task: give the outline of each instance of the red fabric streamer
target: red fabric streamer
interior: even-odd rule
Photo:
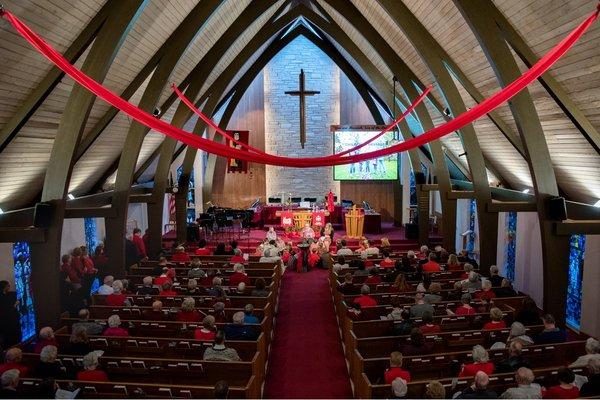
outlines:
[[[534,80],[544,73],[559,59],[564,55],[596,20],[598,16],[598,11],[594,12],[564,39],[519,78],[476,106],[453,119],[417,137],[387,148],[361,154],[331,159],[331,157],[297,158],[282,157],[265,154],[254,154],[250,152],[228,147],[177,128],[149,114],[123,99],[80,71],[10,12],[4,11],[4,15],[22,36],[42,54],[81,85],[142,124],[193,147],[227,158],[233,157],[246,161],[272,165],[302,168],[349,164],[380,157],[407,150],[423,145],[456,131],[493,110],[513,97]]]

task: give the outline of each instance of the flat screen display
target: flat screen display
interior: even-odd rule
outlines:
[[[351,164],[334,166],[334,180],[394,180],[398,179],[398,159],[397,154],[393,154],[387,156]],[[363,143],[378,134],[381,131],[357,130],[334,130],[334,153],[339,153]],[[369,144],[349,154],[362,154],[391,146],[394,139],[394,132],[388,132]]]

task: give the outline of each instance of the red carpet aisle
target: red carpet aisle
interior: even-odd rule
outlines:
[[[279,313],[277,317],[274,340],[272,344],[271,355],[264,393],[264,398],[351,398],[352,394],[332,302],[331,295],[327,280],[327,271],[319,270],[303,274],[287,271],[284,276],[280,297]]]

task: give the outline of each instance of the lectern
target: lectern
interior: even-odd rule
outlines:
[[[356,205],[353,205],[349,212],[345,214],[346,234],[348,238],[363,238],[364,218],[364,213],[361,209],[357,209]]]

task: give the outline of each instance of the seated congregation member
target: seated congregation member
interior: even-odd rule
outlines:
[[[425,301],[425,293],[420,292],[415,295],[415,304],[410,307],[410,313],[411,317],[422,317],[425,312],[429,312],[434,313],[434,308],[430,304]]]
[[[588,382],[584,383],[581,387],[580,392],[580,396],[587,397],[600,396],[600,359],[596,358],[593,358],[588,361],[587,369],[588,371]]]
[[[423,334],[419,328],[413,328],[410,334],[410,341],[408,341],[404,344],[400,345],[399,349],[401,353],[405,356],[423,355],[432,353],[433,349],[433,344],[426,342],[425,338]]]
[[[216,334],[215,317],[211,315],[207,315],[202,322],[202,328],[197,328],[194,332],[194,340],[210,341],[214,340]]]
[[[411,319],[410,312],[409,310],[402,310],[400,319],[402,320],[398,323],[395,323],[392,328],[392,334],[396,336],[403,335],[409,335],[413,331],[414,325]]]
[[[432,322],[434,322],[433,315],[431,312],[427,311],[423,313],[422,319],[423,323],[420,327],[420,329],[423,334],[430,334],[437,333],[441,332],[441,328],[440,325],[437,325]]]
[[[222,289],[223,279],[218,276],[214,276],[212,280],[212,286],[207,290],[207,294],[214,297],[218,295],[219,293],[219,289]]]
[[[461,281],[456,281],[453,286],[453,289],[448,292],[446,296],[446,300],[451,301],[460,301],[464,293],[463,294],[462,283]]]
[[[365,249],[360,252],[362,258],[366,258],[370,256],[375,256],[379,254],[379,250],[376,246],[371,246],[368,240],[363,241],[364,248]]]
[[[489,302],[492,299],[496,298],[496,294],[495,293],[492,289],[492,282],[489,280],[485,280],[482,284],[482,288],[474,293],[473,296],[477,299],[484,300]]]
[[[532,341],[536,344],[561,343],[567,341],[567,336],[565,330],[557,327],[554,317],[550,314],[545,314],[542,318],[542,320],[544,327],[543,331],[534,336]]]
[[[215,319],[215,321],[219,323],[223,323],[228,322],[228,320],[225,311],[225,304],[222,302],[215,302],[213,305],[213,315]]]
[[[429,289],[429,293],[425,294],[424,298],[426,302],[430,304],[439,302],[443,299],[441,295],[442,291],[441,285],[438,282],[434,282],[430,284]]]
[[[190,262],[191,260],[190,256],[187,254],[184,246],[180,246],[176,247],[175,252],[172,256],[171,259],[172,262]]]
[[[418,263],[422,265],[423,264],[427,262],[428,262],[428,258],[430,253],[430,251],[427,245],[422,245],[419,250],[419,252]]]
[[[507,342],[508,345],[513,341],[518,341],[524,346],[532,345],[534,343],[532,339],[526,333],[526,329],[524,325],[519,322],[512,322],[511,327]]]
[[[370,287],[367,285],[362,285],[360,291],[361,295],[359,297],[355,298],[353,302],[357,304],[360,304],[361,308],[373,307],[377,306],[377,301],[371,296],[370,295]]]
[[[158,288],[153,287],[153,279],[151,276],[148,276],[144,277],[142,282],[142,286],[137,289],[136,293],[137,295],[150,296],[158,295],[159,291]]]
[[[351,295],[353,294],[357,294],[361,291],[359,286],[354,284],[353,281],[352,274],[348,271],[344,277],[344,283],[338,286],[338,291],[343,294]]]
[[[474,258],[469,257],[469,254],[467,250],[461,250],[461,251],[458,256],[458,260],[463,263],[467,263],[471,264],[474,268],[478,268],[478,264]]]
[[[497,364],[496,369],[496,373],[504,373],[517,371],[520,367],[531,368],[531,366],[527,360],[522,356],[522,352],[523,344],[519,341],[516,340],[511,342],[508,347],[508,357]]]
[[[204,315],[194,308],[196,304],[194,298],[190,297],[186,297],[182,302],[181,308],[179,312],[178,312],[176,316],[176,320],[182,322],[199,322]]]
[[[426,272],[439,272],[442,270],[440,265],[437,261],[437,257],[436,257],[435,253],[430,253],[428,257],[428,261],[427,262],[423,264],[423,271]]]
[[[156,278],[154,280],[154,285],[160,287],[161,287],[164,283],[169,282],[171,283],[175,281],[176,277],[175,276],[175,269],[173,268],[169,268],[165,266],[162,271],[160,275]]]
[[[159,321],[170,320],[171,318],[169,314],[163,311],[163,303],[159,300],[155,300],[152,304],[150,309],[143,310],[143,316],[145,320],[155,321]]]
[[[14,347],[9,349],[8,349],[5,355],[4,363],[0,365],[0,375],[9,370],[13,369],[17,369],[20,373],[20,377],[26,377],[28,374],[28,367],[22,364],[22,350],[18,348]]]
[[[152,274],[156,276],[160,275],[163,271],[166,266],[167,270],[169,267],[166,257],[162,256],[158,258],[158,260],[157,264],[153,267],[153,271]]]
[[[98,369],[99,365],[98,355],[94,352],[90,352],[83,357],[83,370],[77,373],[77,380],[85,381],[102,382],[108,382],[109,379],[105,371]]]
[[[396,277],[394,281],[390,286],[388,290],[391,293],[402,293],[412,291],[412,286],[407,282],[406,277],[403,273],[399,273]]]
[[[103,283],[104,284],[99,287],[98,292],[99,295],[108,295],[113,293],[113,288],[112,286],[114,281],[114,277],[110,275],[106,275],[108,276],[104,277]]]
[[[479,274],[473,271],[470,271],[467,280],[463,284],[463,290],[467,290],[469,293],[473,293],[478,291],[482,289],[482,283],[481,278]]]
[[[600,360],[600,342],[595,339],[590,337],[586,341],[585,348],[586,354],[578,357],[577,360],[572,363],[569,367],[571,368],[580,367],[584,367],[588,365],[589,360],[596,359]]]
[[[187,284],[186,293],[187,295],[192,296],[205,295],[206,291],[202,288],[198,286],[198,283],[196,279],[192,278],[190,279],[189,279]]]
[[[245,316],[244,312],[240,311],[235,313],[232,317],[233,324],[227,324],[224,329],[227,340],[256,340],[259,335],[257,331],[252,327],[245,324],[244,320]]]
[[[488,353],[482,345],[477,345],[473,347],[472,353],[473,363],[468,364],[464,364],[458,377],[474,376],[478,371],[482,371],[489,375],[493,374],[495,368],[493,363],[489,361],[489,357]]]
[[[352,250],[347,247],[347,243],[345,239],[339,240],[339,244],[336,255],[341,256],[350,256],[354,254]]]
[[[72,331],[74,331],[81,327],[81,328],[85,329],[88,335],[100,335],[104,328],[99,324],[93,321],[90,321],[90,314],[89,310],[84,308],[84,309],[79,310],[78,315],[79,319],[80,320],[72,325]]]
[[[72,328],[72,332],[69,341],[70,342],[68,355],[69,354],[84,355],[92,351],[89,338],[86,331],[84,327],[80,326],[76,328]]]
[[[213,392],[215,400],[216,399],[225,399],[229,398],[229,387],[228,383],[224,380],[216,381]]]
[[[409,371],[402,369],[403,357],[403,353],[395,351],[390,354],[390,367],[385,371],[384,376],[386,384],[391,384],[394,379],[399,378],[404,379],[407,383],[411,381],[411,376]]]
[[[426,385],[425,398],[430,399],[446,399],[446,391],[444,385],[440,382],[436,380],[432,380]]]
[[[123,292],[123,283],[119,280],[115,280],[113,283],[113,293],[106,296],[105,303],[107,306],[118,307],[125,306],[126,304],[127,296]]]
[[[400,303],[399,299],[397,298],[392,298],[391,302],[392,304],[392,310],[386,317],[386,319],[391,320],[398,321],[402,319],[402,313],[404,310]]]
[[[240,357],[235,349],[226,347],[225,342],[225,333],[222,331],[218,331],[215,336],[213,346],[206,349],[203,356],[203,360],[210,361],[241,361]]]
[[[211,251],[206,247],[207,245],[206,240],[204,239],[200,239],[198,243],[198,247],[195,251],[195,255],[211,255]]]
[[[461,399],[494,399],[498,398],[498,394],[494,391],[488,388],[489,382],[489,375],[482,371],[478,371],[475,375],[474,380],[472,385],[461,391],[459,395],[454,398]]]
[[[466,284],[467,280],[468,282],[469,274],[474,271],[474,266],[469,263],[464,263],[463,266],[463,274],[461,275],[461,279],[463,279]]]
[[[202,278],[206,277],[206,273],[202,268],[202,264],[201,262],[198,258],[194,258],[190,264],[190,268],[188,271],[188,275],[187,273],[188,278],[202,279]]]
[[[115,314],[110,316],[107,321],[109,326],[104,330],[103,335],[106,336],[116,336],[118,337],[129,336],[129,332],[125,329],[121,327],[121,321],[119,316]]]
[[[214,289],[216,293],[212,300],[213,304],[219,302],[220,302],[229,307],[231,303],[231,300],[229,299],[227,294],[225,290],[221,287],[218,287]]]
[[[161,287],[163,289],[159,292],[159,296],[163,297],[170,296],[177,296],[178,292],[172,289],[172,284],[170,280],[168,280],[163,283]]]
[[[491,267],[490,265],[490,276],[489,280],[491,281],[493,287],[500,287],[503,279],[505,278],[499,275],[499,269],[496,265],[492,265]]]
[[[230,262],[233,263],[243,263],[246,261],[243,256],[242,251],[238,248],[237,247],[234,251],[234,255],[230,258]]]
[[[374,267],[375,268],[370,269],[369,273],[369,277],[363,282],[366,284],[380,284],[382,281],[381,277],[378,273],[378,269]]]
[[[392,381],[391,385],[392,393],[392,399],[402,399],[406,398],[406,397],[408,390],[407,382],[404,379],[400,378],[396,378]]]
[[[220,241],[217,245],[213,254],[216,255],[228,255],[226,250],[225,243],[221,242]]]
[[[461,306],[460,306],[455,310],[455,314],[458,315],[471,315],[476,313],[476,310],[470,305],[471,301],[471,296],[467,293],[461,297]]]
[[[337,257],[337,261],[333,264],[332,268],[333,272],[338,273],[342,270],[350,267],[348,263],[346,263],[345,256],[341,255]]]
[[[259,278],[255,280],[255,286],[251,293],[251,296],[256,297],[267,297],[269,294],[269,290],[267,290],[265,281],[261,278]]]
[[[244,282],[247,285],[251,285],[251,283],[250,279],[244,271],[244,265],[239,263],[234,265],[234,272],[230,275],[229,280],[229,286],[232,287],[236,287],[240,282]]]
[[[383,269],[388,268],[393,268],[395,265],[395,261],[390,258],[390,254],[388,249],[383,249],[382,252],[383,260],[380,262],[379,267]]]
[[[12,399],[21,398],[22,396],[19,390],[20,371],[17,369],[11,369],[4,372],[0,375],[0,381],[1,385],[0,394],[0,398],[5,399]]]
[[[496,307],[492,307],[490,310],[490,321],[483,325],[483,330],[487,330],[502,329],[506,328],[506,324],[503,319],[504,315],[500,309]]]
[[[254,305],[250,303],[245,305],[244,310],[244,323],[247,324],[259,324],[260,322],[258,317],[253,314],[254,310]]]
[[[515,297],[519,294],[513,289],[511,282],[507,279],[506,278],[502,279],[500,287],[493,289],[497,297],[503,298],[504,297]]]
[[[574,399],[579,398],[580,392],[578,388],[573,383],[575,380],[575,374],[566,367],[562,366],[558,369],[556,377],[559,383],[558,385],[547,388],[542,388],[542,398],[547,399]]]
[[[55,338],[54,331],[51,327],[44,327],[40,329],[37,341],[34,350],[35,354],[40,354],[43,348],[47,346],[54,346],[58,348],[58,344]]]
[[[446,267],[448,271],[458,271],[462,270],[462,266],[457,257],[456,254],[450,254],[448,258],[448,263],[447,261]]]
[[[55,378],[59,379],[65,376],[66,370],[62,365],[57,359],[58,352],[57,347],[52,345],[48,345],[43,348],[40,353],[40,361],[37,365],[35,371],[35,376],[39,378]]]
[[[534,300],[530,297],[526,297],[523,301],[522,306],[520,310],[515,318],[515,320],[527,326],[541,324],[541,321],[538,308]]]
[[[350,268],[356,268],[356,271],[354,272],[354,276],[358,277],[359,276],[368,276],[370,272],[366,269],[366,265],[364,261],[359,259],[355,259],[350,262]]]

